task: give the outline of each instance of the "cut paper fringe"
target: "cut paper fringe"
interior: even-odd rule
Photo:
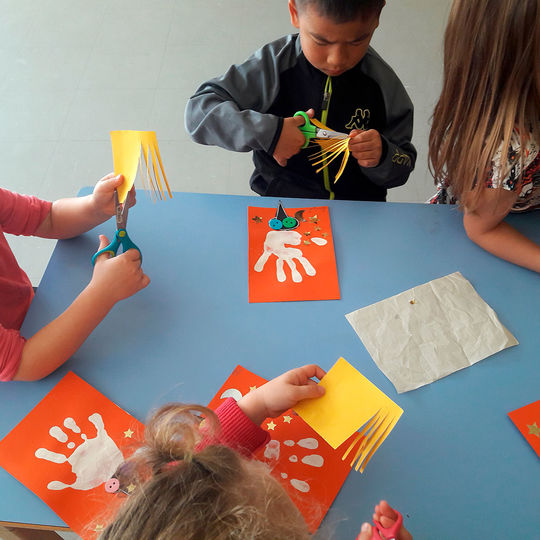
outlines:
[[[138,172],[140,169],[143,187],[150,195],[154,203],[157,199],[164,200],[166,196],[164,186],[169,197],[172,198],[171,190],[166,177],[161,158],[155,132],[151,131],[141,131],[123,130],[110,132],[112,146],[114,169],[115,174],[124,174],[125,182],[117,189],[120,203],[126,200],[127,194],[134,184]],[[163,184],[160,177],[159,169],[163,178]]]
[[[350,154],[349,145],[349,138],[343,139],[333,138],[327,139],[315,138],[312,140],[322,148],[320,150],[308,158],[313,161],[312,165],[315,166],[322,165],[315,171],[318,173],[330,164],[330,163],[341,155],[343,155],[340,167],[334,179],[334,183],[337,182],[344,170]],[[310,119],[311,123],[321,129],[332,131],[332,130],[317,120],[315,119]]]

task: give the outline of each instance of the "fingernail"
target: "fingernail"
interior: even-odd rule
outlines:
[[[362,524],[361,531],[364,532],[369,532],[371,528],[370,524],[366,522]]]

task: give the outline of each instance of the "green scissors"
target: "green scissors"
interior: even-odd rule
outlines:
[[[331,138],[344,139],[348,138],[348,134],[320,128],[312,124],[309,117],[305,111],[298,111],[293,115],[303,117],[305,121],[303,125],[299,127],[300,131],[304,134],[305,142],[301,148],[306,148],[309,144],[310,140],[313,138],[329,139]]]
[[[118,249],[122,246],[124,252],[130,249],[136,249],[141,256],[141,263],[142,261],[142,254],[139,248],[131,240],[126,230],[128,213],[130,204],[133,200],[134,194],[130,189],[124,203],[119,203],[117,189],[114,193],[116,213],[116,225],[117,229],[114,237],[112,241],[109,245],[95,253],[92,258],[92,264],[95,265],[96,258],[105,253],[109,253],[112,257],[116,256]]]

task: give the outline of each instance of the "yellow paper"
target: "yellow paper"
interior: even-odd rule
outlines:
[[[142,131],[123,130],[111,132],[114,170],[115,174],[123,174],[125,181],[118,189],[119,202],[124,203],[127,194],[134,184],[137,173],[140,167],[144,188],[149,190],[154,201],[156,196],[162,199],[166,197],[158,170],[158,163],[163,177],[163,183],[167,190],[168,195],[172,198],[172,194],[165,174],[159,151],[156,135],[154,131]],[[145,174],[147,183],[144,183]],[[144,169],[142,161],[146,164]],[[141,160],[141,152],[143,157]]]
[[[371,443],[367,447],[368,452],[365,457],[369,459],[394,427],[403,410],[344,359],[340,358],[319,383],[326,389],[325,395],[320,398],[302,401],[294,408],[300,417],[335,449],[356,431],[373,419],[377,414],[380,422],[372,422],[370,439]]]

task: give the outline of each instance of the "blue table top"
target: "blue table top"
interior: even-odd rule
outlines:
[[[370,519],[374,505],[383,497],[403,513],[406,525],[418,539],[501,538],[512,531],[529,538],[540,538],[538,526],[539,459],[508,418],[506,413],[540,398],[540,335],[536,311],[540,303],[540,276],[491,256],[465,238],[459,211],[452,206],[283,199],[284,207],[329,205],[342,300],[328,301],[248,304],[247,205],[276,207],[278,199],[249,197],[176,193],[173,200],[155,205],[141,192],[129,218],[129,234],[143,251],[145,271],[153,280],[147,289],[117,305],[75,355],[62,368],[41,382],[2,384],[0,394],[0,438],[9,432],[70,369],[141,421],[151,409],[168,401],[208,403],[237,363],[268,379],[298,365],[314,362],[327,369],[342,355],[406,411],[394,430],[375,455],[363,475],[351,472],[324,523],[342,540],[355,538],[363,521]],[[343,315],[412,287],[460,270],[521,344],[423,388],[399,395],[375,364]],[[63,311],[87,283],[92,273],[90,259],[97,246],[97,233],[114,234],[113,220],[86,234],[57,244],[21,332],[28,337]],[[0,468],[0,520],[59,526],[64,523],[40,500]],[[509,217],[510,223],[540,243],[540,213]],[[294,323],[273,325],[285,312]]]

